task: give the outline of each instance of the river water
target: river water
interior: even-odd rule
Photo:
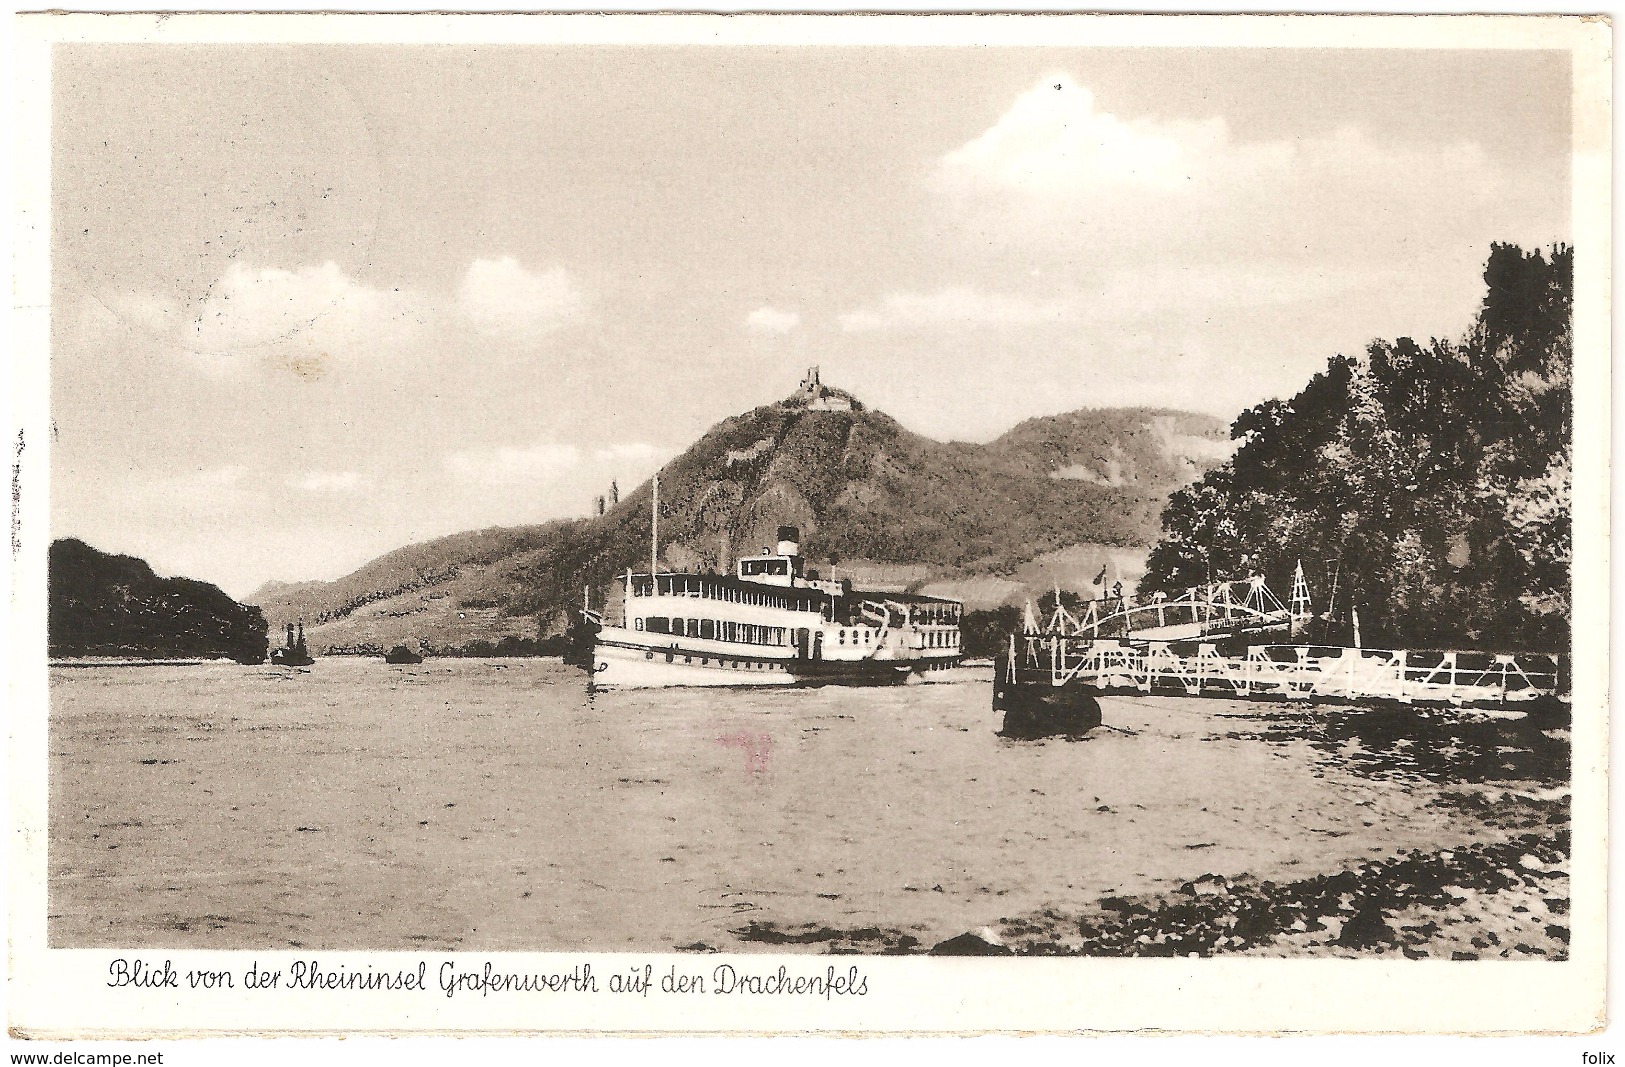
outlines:
[[[582,673],[548,660],[433,660],[415,667],[332,657],[307,671],[228,665],[52,668],[49,937],[55,947],[521,950],[823,950],[834,941],[869,952],[923,946],[1009,917],[1083,906],[1106,894],[1164,891],[1206,872],[1293,880],[1406,848],[1448,848],[1491,833],[1440,796],[1485,778],[1560,778],[1518,759],[1482,768],[1505,744],[1474,749],[1471,775],[1449,774],[1449,746],[1425,745],[1431,763],[1407,763],[1407,738],[1386,738],[1387,755],[1375,760],[1358,735],[1319,730],[1316,712],[1208,699],[1113,698],[1102,701],[1108,726],[1079,741],[1016,742],[996,737],[988,683],[873,689],[648,691],[587,695]]]

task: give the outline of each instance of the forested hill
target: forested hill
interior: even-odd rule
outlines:
[[[76,539],[53,541],[48,553],[48,644],[51,657],[192,658],[231,658],[250,664],[264,661],[268,647],[266,620],[260,609],[239,604],[214,585],[181,577],[159,578],[144,561],[134,557],[102,553]]]
[[[1570,495],[1573,256],[1567,245],[1529,253],[1511,245],[1495,245],[1484,268],[1485,294],[1474,325],[1460,341],[1375,341],[1361,357],[1336,357],[1294,397],[1253,407],[1235,421],[1231,434],[1240,444],[1232,459],[1173,496],[1163,518],[1167,534],[1151,552],[1144,587],[1171,589],[1259,567],[1277,589],[1288,589],[1294,564],[1302,559],[1320,609],[1345,620],[1356,606],[1366,645],[1405,648],[1467,647],[1561,651],[1568,649],[1571,563]]]
[[[940,442],[918,435],[839,390],[824,387],[817,404],[800,395],[726,419],[661,470],[661,565],[677,569],[716,568],[772,542],[778,524],[799,525],[809,565],[822,570],[893,566],[916,586],[933,579],[1007,575],[1032,559],[1075,546],[1092,545],[1089,566],[1117,547],[1138,559],[1157,536],[1159,515],[1169,492],[1199,476],[1229,451],[1222,422],[1207,416],[1150,409],[1083,411],[1025,422],[991,444]],[[418,637],[440,645],[556,631],[565,624],[564,609],[580,604],[585,586],[600,603],[618,573],[648,567],[651,488],[646,482],[601,517],[462,534],[397,550],[334,582],[270,586],[253,597],[275,624],[303,619],[316,647],[350,648]]]

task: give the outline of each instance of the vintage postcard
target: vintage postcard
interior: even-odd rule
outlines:
[[[408,1033],[1588,1033],[1605,1022],[1611,27],[1582,17],[1092,16],[39,16],[20,18],[13,363],[8,1025],[16,1038]]]

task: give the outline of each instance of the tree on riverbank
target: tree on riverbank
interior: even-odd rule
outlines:
[[[146,659],[228,657],[244,663],[261,663],[267,658],[268,640],[266,620],[259,608],[239,604],[214,585],[183,577],[159,577],[141,558],[103,553],[74,538],[55,540],[48,549],[48,647],[50,657],[113,657]]]
[[[1568,642],[1572,409],[1572,249],[1565,245],[1527,253],[1513,245],[1495,244],[1484,269],[1486,292],[1474,325],[1460,341],[1375,340],[1361,357],[1337,356],[1292,399],[1267,401],[1240,414],[1231,431],[1240,444],[1232,459],[1171,497],[1163,517],[1164,536],[1151,552],[1142,590],[1167,590],[1261,570],[1276,589],[1285,590],[1300,559],[1315,589],[1316,608],[1343,618],[1356,606],[1366,644],[1396,647],[1468,647],[1565,651]]]

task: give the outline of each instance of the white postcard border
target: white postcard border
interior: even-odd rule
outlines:
[[[983,1032],[1470,1033],[1584,1032],[1602,1026],[1606,950],[1608,629],[1610,82],[1608,25],[1574,18],[1495,16],[618,16],[66,15],[18,20],[13,315],[14,486],[22,492],[14,519],[9,688],[9,1025],[25,1037],[160,1036],[235,1033],[979,1033]],[[1563,963],[1213,959],[973,959],[743,955],[245,952],[53,950],[46,947],[47,686],[44,637],[49,455],[49,49],[53,42],[242,42],[702,43],[720,45],[1146,45],[1154,47],[1553,48],[1572,51],[1576,74],[1573,232],[1576,236],[1574,542],[1574,687],[1571,959]],[[556,973],[590,963],[603,988],[611,974],[648,964],[656,982],[667,971],[710,974],[723,962],[744,972],[814,975],[856,967],[868,986],[862,996],[599,994],[556,993],[443,996],[434,981],[447,959],[458,969]],[[158,991],[107,988],[109,965],[119,957],[189,969],[287,968],[296,960],[318,959],[324,967],[381,971],[426,964],[429,990],[392,992]]]

